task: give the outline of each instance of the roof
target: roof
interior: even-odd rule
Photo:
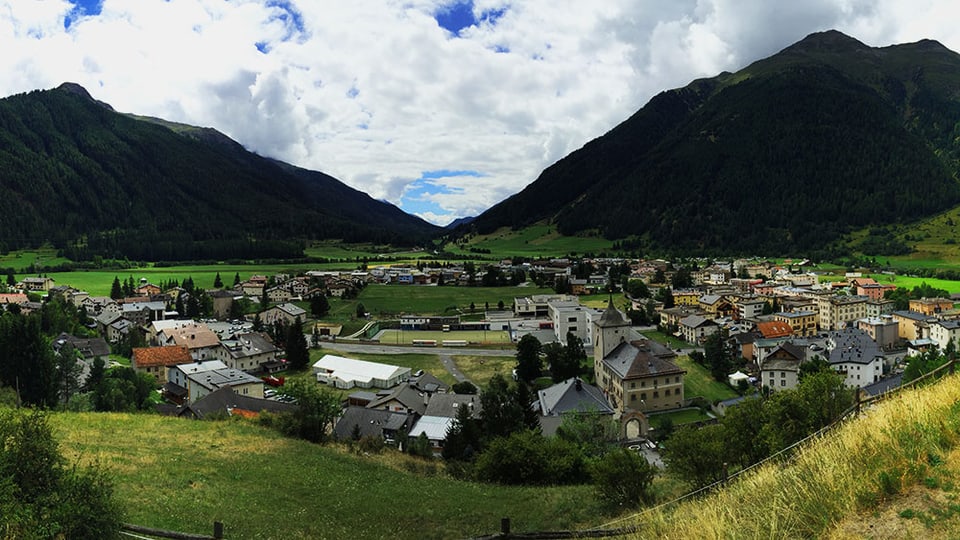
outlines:
[[[344,440],[353,437],[354,426],[358,426],[361,437],[382,437],[384,430],[393,431],[398,431],[404,427],[410,419],[408,415],[400,413],[355,406],[351,406],[346,408],[334,427],[334,433],[337,439]]]
[[[473,417],[477,417],[481,409],[481,403],[478,395],[456,394],[451,394],[436,394],[431,396],[423,414],[429,416],[446,417],[455,418],[460,406],[472,407]]]
[[[290,303],[283,303],[274,307],[286,313],[292,317],[303,316],[306,314],[306,310],[294,304]]]
[[[902,385],[903,373],[899,373],[883,379],[875,383],[866,386],[861,389],[864,392],[869,396],[874,396],[890,392],[898,388]]]
[[[248,384],[263,384],[262,380],[243,371],[230,368],[222,368],[213,370],[188,374],[187,378],[195,383],[209,389],[243,385]]]
[[[231,388],[225,387],[214,391],[182,409],[178,416],[191,415],[197,418],[203,418],[209,415],[218,413],[230,415],[245,411],[256,413],[267,411],[277,413],[296,411],[299,405],[272,400],[239,395]]]
[[[622,379],[642,378],[687,373],[669,360],[657,356],[650,346],[648,341],[641,340],[626,342],[622,342],[602,360],[608,366]]]
[[[756,326],[764,338],[771,338],[782,337],[792,335],[793,329],[789,324],[783,321],[771,321],[767,322],[759,322]]]
[[[798,361],[803,361],[806,356],[804,349],[790,342],[785,342],[771,350],[767,357],[767,358],[774,357],[781,359],[785,359],[783,355],[785,354],[790,359]]]
[[[419,414],[424,414],[427,406],[426,401],[426,394],[408,385],[400,385],[393,391],[388,394],[382,396],[367,405],[368,408],[379,408],[392,401],[396,401],[411,412]]]
[[[935,317],[930,316],[917,312],[899,310],[901,311],[894,311],[892,315],[900,317],[917,321],[926,321],[935,319]]]
[[[389,380],[402,375],[404,371],[409,372],[411,368],[347,358],[335,355],[326,354],[312,365],[314,372],[325,372],[330,376],[346,381],[361,381],[368,382],[374,379]]]
[[[142,368],[164,366],[170,366],[182,364],[192,363],[193,361],[188,349],[183,346],[165,346],[161,347],[132,348],[132,363],[135,368]]]
[[[59,351],[59,348],[65,343],[69,343],[86,358],[92,358],[108,356],[111,352],[109,344],[102,337],[90,338],[79,338],[67,333],[61,333],[52,343],[54,349]]]
[[[585,413],[594,412],[604,414],[613,414],[613,411],[602,392],[595,386],[585,383],[580,378],[570,378],[538,392],[538,401],[541,414],[545,416],[554,416],[569,413]]]
[[[856,328],[848,328],[843,330],[831,332],[828,336],[833,343],[828,360],[830,364],[852,363],[861,364],[869,364],[883,356],[881,349],[873,339],[864,331]]]
[[[172,339],[175,344],[185,346],[191,350],[218,346],[220,343],[219,337],[214,332],[204,325],[199,323],[194,323],[184,326],[163,330],[163,334],[169,339]]]
[[[713,320],[705,318],[699,315],[690,315],[680,320],[680,325],[691,328],[697,328],[705,326],[716,326],[716,324]]]
[[[418,437],[422,433],[426,434],[426,437],[431,440],[445,440],[447,432],[454,419],[446,417],[423,416],[418,420],[409,433],[409,437]]]
[[[409,384],[416,387],[419,390],[431,393],[442,392],[448,391],[450,386],[428,372],[424,372],[421,376],[409,379]]]
[[[625,315],[615,308],[611,297],[608,301],[608,306],[601,316],[597,324],[601,327],[629,326],[630,322],[626,319]]]
[[[243,358],[278,352],[279,350],[273,343],[266,334],[258,332],[249,332],[251,333],[238,334],[234,339],[222,341],[223,346],[233,358]]]

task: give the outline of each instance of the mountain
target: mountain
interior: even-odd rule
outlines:
[[[5,194],[0,200],[0,248],[15,249],[51,241],[73,258],[84,259],[95,255],[150,260],[290,256],[300,256],[303,241],[332,238],[411,245],[428,239],[441,229],[354,189],[323,173],[310,171],[248,152],[239,144],[215,130],[117,113],[76,84],[66,83],[56,89],[17,95],[0,100],[0,182]]]
[[[694,81],[684,88],[662,92],[623,123],[549,167],[525,189],[483,213],[470,225],[475,232],[487,233],[504,226],[518,227],[548,219],[566,236],[595,230],[609,239],[628,238],[642,249],[693,253],[726,252],[785,254],[819,249],[853,229],[911,221],[960,204],[960,138],[960,56],[932,40],[875,49],[833,30],[812,35],[774,55],[736,72]]]
[[[463,225],[467,225],[475,220],[475,216],[464,217],[458,218],[453,221],[444,227],[446,230],[451,230]]]

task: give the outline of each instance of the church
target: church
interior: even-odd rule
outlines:
[[[671,349],[641,335],[632,329],[630,321],[614,307],[611,299],[606,310],[599,319],[594,322],[594,360],[596,385],[601,389],[614,409],[621,414],[629,411],[652,412],[679,408],[684,406],[684,376],[686,372],[672,361],[677,356]]]

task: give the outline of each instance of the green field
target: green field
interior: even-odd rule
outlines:
[[[674,360],[677,365],[687,371],[684,377],[684,398],[689,399],[695,397],[703,397],[710,403],[732,398],[738,395],[729,385],[714,380],[707,369],[694,362],[686,355],[681,355]]]
[[[454,254],[471,255],[470,247],[492,252],[483,256],[494,259],[517,256],[530,257],[554,257],[572,254],[598,253],[610,250],[613,242],[598,236],[583,236],[565,237],[556,232],[556,228],[548,225],[538,224],[518,230],[502,228],[490,234],[470,237],[467,243],[460,246],[449,244],[444,248]]]
[[[512,376],[512,371],[517,365],[515,356],[499,356],[495,357],[483,356],[457,355],[452,357],[460,371],[472,382],[477,386],[484,389],[492,376],[498,373],[505,377],[509,381]]]
[[[331,317],[353,316],[356,312],[356,304],[362,303],[366,311],[376,318],[387,318],[404,314],[445,315],[470,314],[470,304],[474,303],[474,311],[478,313],[483,312],[487,302],[492,310],[497,309],[498,301],[503,301],[506,309],[510,309],[515,297],[529,296],[536,294],[552,294],[552,289],[529,287],[473,287],[393,285],[371,284],[364,288],[356,299],[347,300],[333,299],[331,303]]]
[[[57,251],[52,248],[41,248],[33,250],[24,250],[11,252],[6,255],[0,256],[0,268],[13,268],[16,272],[21,272],[27,267],[34,264],[38,266],[54,266],[68,262],[68,260],[57,256]]]
[[[602,519],[591,486],[517,488],[457,481],[444,476],[442,464],[388,455],[368,457],[288,438],[244,420],[218,422],[190,420],[156,416],[99,413],[77,414],[51,414],[52,426],[69,463],[100,463],[113,479],[128,523],[198,534],[210,534],[214,520],[224,522],[226,539],[392,538],[464,538],[498,532],[501,517],[510,516],[515,531],[548,530],[598,525]]]
[[[415,340],[435,340],[440,347],[444,340],[453,341],[464,341],[469,345],[508,344],[512,346],[509,332],[505,331],[422,331],[386,330],[381,333],[380,342],[386,344],[410,345]]]
[[[867,277],[874,278],[878,283],[891,284],[904,288],[911,289],[924,283],[932,287],[945,290],[951,293],[960,293],[960,281],[923,277],[914,277],[902,275],[874,274],[863,274]],[[843,274],[820,276],[821,281],[840,281],[845,279]]]

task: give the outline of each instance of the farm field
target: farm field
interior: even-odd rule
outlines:
[[[591,486],[517,488],[457,481],[445,476],[441,462],[411,459],[395,454],[361,456],[341,447],[325,447],[286,438],[246,420],[199,421],[149,415],[106,413],[51,413],[51,426],[69,463],[99,463],[112,477],[128,523],[198,534],[210,534],[214,520],[224,522],[226,539],[392,538],[463,538],[498,532],[500,517],[511,516],[514,530],[547,530],[597,525],[602,518]]]

